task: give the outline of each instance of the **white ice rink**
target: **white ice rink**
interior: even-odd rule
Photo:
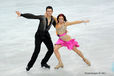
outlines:
[[[114,76],[114,72],[112,69],[114,62],[114,0],[0,0],[0,76]],[[82,20],[90,20],[90,23],[84,24],[85,23],[73,25],[68,27],[68,34],[72,36],[71,37],[76,39],[81,47],[78,48],[91,63],[93,65],[90,67],[88,67],[77,54],[72,51],[70,51],[65,47],[64,47],[59,50],[61,54],[64,65],[64,68],[62,69],[55,70],[54,68],[57,64],[57,60],[54,54],[51,57],[48,63],[48,64],[52,65],[50,70],[41,68],[40,63],[44,56],[47,51],[47,50],[46,46],[42,43],[41,51],[37,60],[32,69],[28,72],[26,72],[25,68],[28,62],[29,61],[34,50],[34,36],[38,26],[39,22],[38,20],[30,19],[26,19],[22,17],[17,17],[15,11],[19,11],[22,13],[30,13],[38,15],[40,14],[44,14],[45,12],[45,7],[47,6],[49,5],[53,6],[54,10],[54,11],[53,15],[56,16],[61,13],[64,13],[69,21]],[[54,27],[52,26],[49,32],[50,32],[53,42],[54,43],[56,42],[58,38],[56,35]]]

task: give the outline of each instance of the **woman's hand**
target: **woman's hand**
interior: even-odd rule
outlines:
[[[21,16],[21,13],[19,11],[16,11],[16,14],[19,16],[17,17]]]
[[[46,12],[45,14],[44,14],[46,18],[47,16]]]
[[[90,21],[88,20],[84,20],[83,23],[88,23]]]

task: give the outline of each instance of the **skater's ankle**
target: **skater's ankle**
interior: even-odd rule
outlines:
[[[62,62],[57,62],[60,64],[62,64]]]

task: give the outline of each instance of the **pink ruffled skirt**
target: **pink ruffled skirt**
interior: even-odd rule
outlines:
[[[72,50],[74,46],[79,47],[77,40],[76,42],[75,39],[71,39],[70,41],[63,41],[63,40],[59,38],[55,45],[59,45],[67,47],[69,50]]]

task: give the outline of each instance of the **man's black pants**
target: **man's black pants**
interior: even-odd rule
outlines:
[[[30,61],[29,62],[27,66],[31,68],[34,64],[39,54],[41,46],[41,44],[43,41],[46,46],[48,50],[46,54],[41,63],[42,64],[46,64],[53,53],[54,50],[53,45],[49,32],[41,33],[43,32],[37,32],[35,35],[35,48],[32,56]]]

